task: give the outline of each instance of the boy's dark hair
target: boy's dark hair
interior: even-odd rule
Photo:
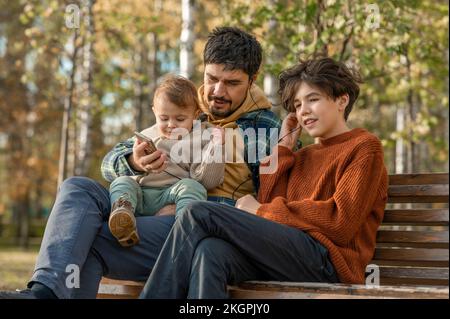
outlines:
[[[257,73],[260,67],[262,59],[262,49],[260,44],[255,37],[235,27],[220,27],[213,30],[210,34],[204,50],[203,59],[204,57],[204,64],[225,64],[225,70],[234,70],[239,69],[245,72],[251,78]]]
[[[163,81],[160,83],[155,91],[154,98],[155,99],[162,94],[172,103],[181,108],[192,107],[199,110],[200,106],[197,91],[195,85],[189,80],[181,76],[173,75],[169,75],[164,77]]]
[[[280,84],[279,92],[282,102],[284,108],[289,112],[295,111],[294,106],[294,99],[298,88],[301,83],[305,82],[309,85],[315,86],[334,100],[339,97],[345,94],[349,95],[349,101],[344,113],[344,118],[346,121],[359,94],[359,83],[362,83],[361,77],[357,71],[351,68],[347,67],[344,63],[336,61],[328,57],[317,57],[311,59],[305,60],[281,73],[279,78]]]

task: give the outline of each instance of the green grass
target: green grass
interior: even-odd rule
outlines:
[[[34,247],[27,250],[24,250],[20,248],[7,246],[0,246],[0,290],[7,290],[24,289],[32,274],[37,256],[38,252],[38,248]]]

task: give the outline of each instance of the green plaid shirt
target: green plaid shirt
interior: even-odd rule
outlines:
[[[279,132],[281,125],[280,119],[270,110],[264,109],[243,114],[236,122],[241,133],[250,128],[254,129],[258,137],[258,143],[254,140],[249,140],[245,134],[244,139],[244,159],[248,166],[252,174],[254,188],[256,193],[259,187],[259,171],[260,159],[271,153],[270,144],[272,138],[272,146],[278,142]],[[126,176],[139,175],[140,173],[133,170],[129,165],[126,158],[133,152],[134,136],[125,141],[117,144],[104,158],[101,167],[101,171],[103,176],[108,182],[112,182],[116,178],[120,176]],[[248,154],[256,154],[256,161],[249,163]],[[260,135],[258,129],[264,129],[264,136]],[[270,128],[276,128],[276,130],[270,130]],[[264,154],[264,156],[259,156],[260,153]],[[261,151],[259,153],[257,147]]]

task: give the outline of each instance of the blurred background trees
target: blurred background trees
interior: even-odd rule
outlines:
[[[281,70],[314,53],[326,54],[358,68],[364,77],[360,98],[349,120],[352,127],[366,127],[381,138],[385,147],[385,157],[390,173],[448,171],[448,1],[414,0],[382,1],[373,4],[359,0],[233,0],[72,0],[0,0],[0,236],[14,236],[18,245],[27,246],[29,236],[41,236],[42,229],[33,226],[45,219],[53,203],[59,181],[74,175],[87,175],[105,184],[101,177],[100,166],[102,158],[114,144],[130,136],[133,130],[140,130],[155,122],[150,106],[154,89],[161,76],[169,72],[186,75],[200,86],[203,77],[202,51],[209,32],[215,27],[222,25],[238,26],[254,34],[264,47],[264,61],[257,83],[263,88],[273,104],[273,110],[281,116],[285,115],[279,104],[277,78]],[[305,135],[301,138],[307,143],[313,142]]]

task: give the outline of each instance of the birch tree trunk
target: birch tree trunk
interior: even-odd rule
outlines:
[[[397,174],[401,174],[405,173],[405,142],[403,138],[399,138],[396,140],[395,151],[395,173]],[[396,131],[399,132],[403,132],[403,131],[405,127],[405,119],[404,108],[398,107],[396,113]]]
[[[188,79],[192,78],[194,70],[194,55],[193,51],[195,38],[194,29],[194,21],[193,17],[194,13],[194,0],[181,0],[182,4],[182,29],[180,39],[180,74]]]
[[[90,165],[92,140],[91,142],[91,130],[93,107],[93,82],[92,78],[94,65],[94,54],[93,49],[95,33],[94,24],[94,19],[92,10],[95,0],[87,0],[86,5],[83,9],[85,10],[85,24],[86,30],[84,39],[83,54],[83,69],[82,73],[81,94],[79,116],[80,123],[79,128],[79,146],[77,154],[77,161],[75,175],[86,175]]]

